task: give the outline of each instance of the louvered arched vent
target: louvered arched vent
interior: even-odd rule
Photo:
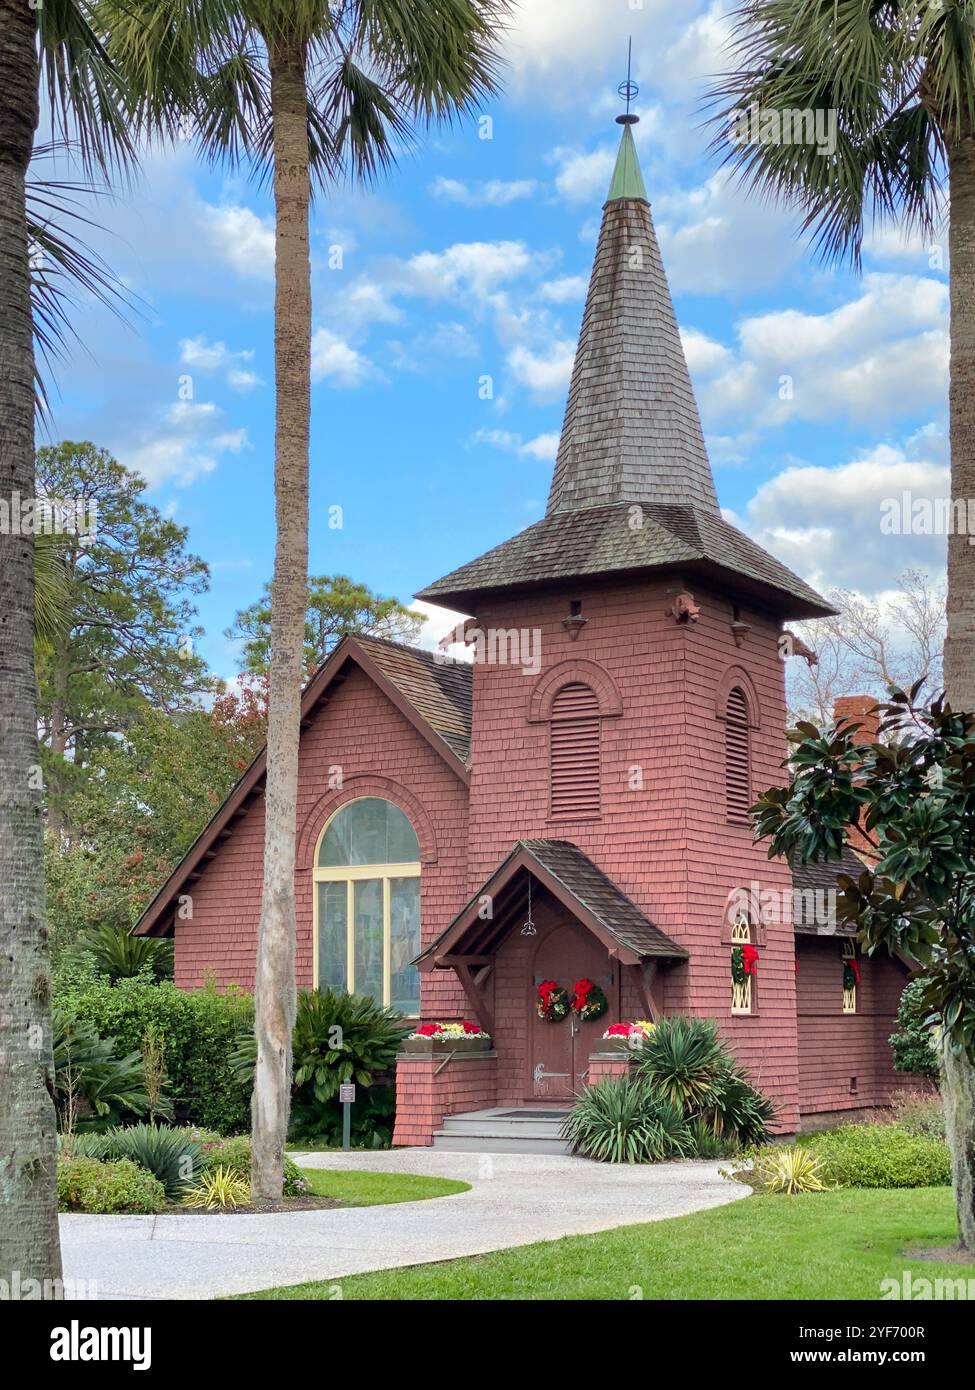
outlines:
[[[725,773],[727,818],[731,821],[747,824],[749,818],[748,813],[751,802],[748,704],[741,689],[735,686],[730,692],[727,699],[725,723]]]
[[[553,818],[598,815],[600,810],[600,714],[596,693],[589,687],[579,682],[563,686],[553,701],[551,712],[551,814]]]

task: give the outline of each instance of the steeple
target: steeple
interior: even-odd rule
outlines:
[[[632,132],[635,116],[620,117],[624,130],[603,218],[574,365],[547,514],[618,503],[691,505],[716,515],[718,504],[701,427]]]
[[[700,574],[737,601],[747,600],[784,618],[820,617],[835,612],[808,584],[722,518],[632,131],[639,118],[628,109],[638,89],[629,77],[619,90],[628,107],[618,119],[623,132],[602,223],[582,324],[545,518],[418,592],[419,598],[475,615],[494,597],[559,588],[582,581],[625,579],[668,571],[685,584]]]

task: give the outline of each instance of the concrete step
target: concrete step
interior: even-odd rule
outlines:
[[[445,1116],[440,1130],[433,1135],[433,1147],[453,1151],[475,1152],[568,1154],[569,1146],[559,1135],[567,1110],[535,1108],[511,1109],[500,1108]]]
[[[570,1151],[568,1144],[557,1137],[531,1138],[518,1135],[512,1136],[482,1135],[441,1131],[434,1132],[432,1148],[449,1152],[492,1153],[518,1153],[568,1155]]]

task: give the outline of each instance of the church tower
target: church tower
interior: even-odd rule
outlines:
[[[833,611],[808,585],[722,517],[633,135],[634,117],[627,114],[601,226],[545,517],[525,531],[426,587],[418,597],[470,614],[475,651],[468,852],[471,894],[482,890],[517,842],[568,846],[597,868],[674,948],[627,974],[654,1010],[712,1015],[765,1088],[780,1098],[786,1127],[797,1117],[796,1020],[790,870],[753,843],[747,807],[780,777],[785,748],[784,623]],[[746,991],[732,981],[732,954],[744,943],[759,951],[759,966]],[[494,990],[529,969],[527,946],[507,945],[507,976],[498,964]],[[533,1049],[499,1011],[499,1057]],[[738,910],[756,892],[783,904],[780,916]]]

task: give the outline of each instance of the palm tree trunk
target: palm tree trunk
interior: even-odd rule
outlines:
[[[950,346],[951,350],[949,408],[952,501],[975,507],[975,136],[969,135],[949,145],[950,228],[949,237],[950,271]],[[955,529],[948,539],[947,639],[945,646],[945,681],[950,701],[958,709],[975,710],[975,547],[961,530]]]
[[[300,712],[308,563],[308,463],[310,412],[311,303],[309,237],[310,192],[304,47],[273,39],[268,42],[271,89],[276,226],[275,313],[275,497],[277,534],[272,598],[263,885],[255,986],[257,1061],[252,1107],[252,1192],[255,1197],[281,1197],[283,1181],[283,1155],[289,1117],[293,1027],[295,1018],[295,845]]]
[[[61,1281],[55,1182],[56,1125],[54,1108],[48,947],[43,898],[42,807],[36,722],[37,696],[34,663],[34,537],[5,530],[0,536],[0,1280]],[[38,115],[35,10],[20,0],[0,0],[0,493],[9,508],[17,494],[24,499],[34,497],[34,399],[30,274],[24,184]],[[57,1296],[60,1285],[46,1292]]]
[[[975,503],[975,138],[968,132],[948,147],[950,206],[950,343],[951,349],[949,415],[952,499],[967,507],[969,498]],[[953,528],[948,540],[947,638],[945,648],[945,684],[949,700],[956,709],[975,711],[975,546],[961,529]],[[943,1080],[948,1138],[952,1154],[954,1190],[962,1245],[975,1254],[975,1067],[967,1055],[944,1051]]]

